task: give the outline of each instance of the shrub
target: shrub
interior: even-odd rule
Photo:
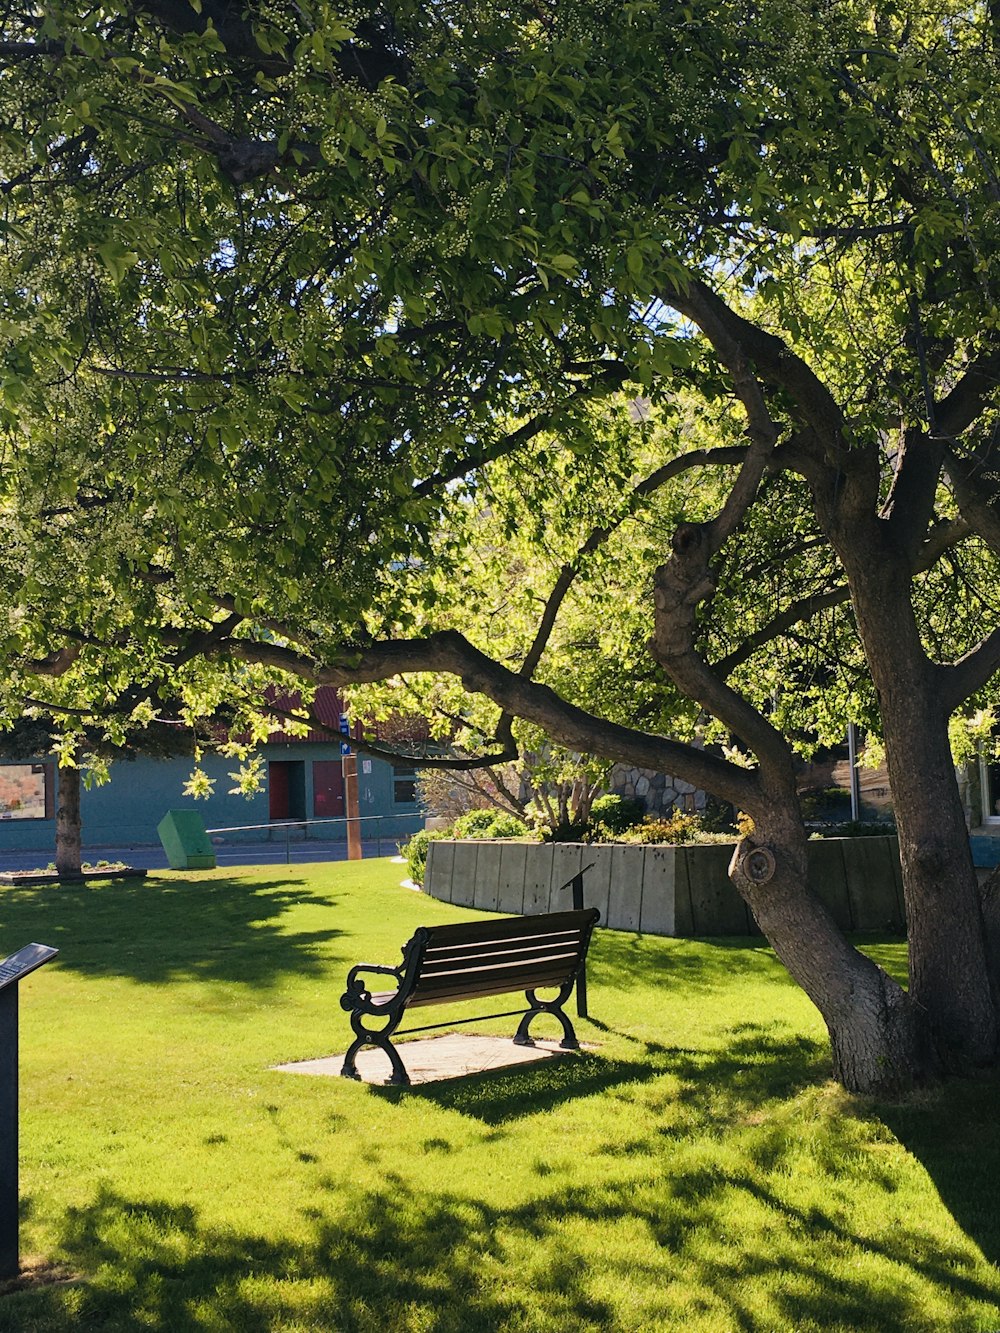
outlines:
[[[449,836],[456,838],[480,838],[492,836],[490,831],[501,812],[493,808],[471,810],[459,816],[452,825]]]
[[[448,836],[458,838],[484,839],[489,838],[505,838],[525,836],[529,830],[525,823],[512,814],[496,809],[490,810],[473,810],[459,817],[452,826]]]
[[[450,831],[421,829],[414,833],[406,843],[399,847],[406,860],[409,879],[415,884],[422,884],[424,880],[429,843],[433,840],[439,840],[450,835]]]
[[[681,844],[732,844],[736,839],[736,834],[706,830],[699,815],[675,810],[669,817],[649,816],[640,824],[633,826],[618,840],[630,844],[641,844],[660,843],[676,845]]]
[[[700,830],[700,821],[696,815],[675,811],[669,817],[647,816],[641,823],[634,826],[623,835],[623,840],[632,843],[669,843],[673,844],[690,842]]]
[[[645,806],[641,800],[614,794],[608,794],[596,798],[591,805],[590,817],[593,825],[599,825],[611,835],[618,835],[642,820],[645,814]]]
[[[897,830],[894,822],[890,821],[875,822],[861,821],[846,821],[846,822],[827,826],[818,831],[821,838],[847,837],[851,838],[871,836],[883,836],[894,835]]]
[[[494,820],[491,830],[486,836],[494,838],[511,838],[524,837],[530,832],[526,823],[513,815],[502,812],[498,812]]]

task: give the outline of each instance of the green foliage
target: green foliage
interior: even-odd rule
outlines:
[[[621,834],[632,825],[640,821],[645,814],[645,806],[641,800],[614,794],[606,794],[595,799],[591,805],[591,819],[594,824],[599,825],[611,835]]]
[[[419,829],[399,848],[406,861],[408,877],[414,884],[422,884],[425,876],[429,843],[433,840],[437,840],[450,836],[450,832],[437,830]]]
[[[640,823],[627,830],[621,837],[622,842],[637,844],[675,844],[719,842],[728,843],[734,841],[733,835],[706,830],[700,816],[675,810],[668,818],[648,816]]]
[[[896,831],[895,825],[891,820],[881,821],[872,821],[851,820],[840,823],[826,825],[817,831],[819,838],[852,838],[893,835]]]
[[[472,810],[458,817],[454,822],[451,829],[451,836],[458,838],[485,838],[493,836],[492,831],[499,812],[495,810],[485,809],[481,810]]]
[[[502,812],[497,812],[491,824],[480,834],[466,834],[462,836],[480,836],[498,839],[511,838],[522,838],[528,836],[530,830],[526,823],[515,816]]]

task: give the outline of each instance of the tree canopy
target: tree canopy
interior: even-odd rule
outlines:
[[[7,8],[0,43],[0,275],[2,482],[3,716],[12,721],[27,707],[119,728],[179,699],[190,719],[228,707],[237,725],[258,729],[264,686],[283,676],[346,688],[426,672],[450,681],[452,710],[486,698],[479,762],[516,751],[516,726],[535,725],[564,747],[672,772],[747,809],[757,826],[734,857],[732,876],[783,959],[824,1012],[839,1076],[852,1087],[900,1086],[920,1073],[996,1060],[996,982],[947,745],[949,716],[988,686],[1000,662],[1000,634],[987,614],[999,543],[996,458],[1000,193],[998,38],[990,6],[751,3],[390,6],[361,15],[310,3],[242,8],[211,0],[155,0],[118,7]],[[850,712],[883,730],[900,827],[911,935],[910,996],[841,940],[808,889],[788,736]],[[744,751],[730,758],[677,738],[684,707],[712,718]],[[632,422],[625,403],[649,403],[649,424]]]

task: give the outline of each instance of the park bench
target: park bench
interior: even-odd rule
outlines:
[[[578,1049],[578,1043],[572,1024],[562,1009],[583,967],[592,931],[600,915],[596,908],[418,928],[402,950],[403,960],[399,967],[359,964],[350,970],[340,1006],[349,1013],[355,1039],[346,1053],[341,1074],[358,1079],[355,1058],[364,1045],[377,1046],[387,1054],[392,1066],[391,1084],[409,1085],[409,1076],[391,1040],[392,1036],[454,1025],[447,1023],[399,1029],[405,1010],[422,1006],[452,1003],[523,991],[529,1008],[456,1020],[460,1023],[496,1017],[523,1016],[513,1040],[516,1045],[533,1045],[528,1029],[539,1014],[553,1014],[563,1027],[562,1049]],[[396,984],[390,991],[370,991],[364,973],[391,976]],[[558,994],[551,1000],[538,999],[536,990],[558,988]]]

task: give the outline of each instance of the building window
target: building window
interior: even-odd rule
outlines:
[[[51,818],[52,801],[49,786],[49,766],[43,763],[0,766],[0,820],[30,820]]]
[[[416,789],[417,776],[415,767],[410,766],[393,766],[393,798],[394,804],[401,804],[412,805],[416,803],[417,796]]]

